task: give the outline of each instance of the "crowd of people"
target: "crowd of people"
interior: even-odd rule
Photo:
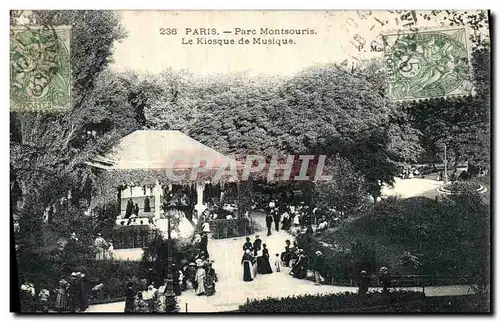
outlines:
[[[216,291],[215,285],[218,280],[217,274],[212,266],[213,261],[198,258],[195,262],[183,266],[181,270],[174,272],[171,287],[170,291],[168,278],[164,278],[163,284],[157,288],[152,282],[146,289],[138,289],[137,285],[133,283],[128,283],[126,293],[125,307],[124,312],[129,313],[166,312],[167,308],[167,297],[171,295],[179,296],[181,292],[192,288],[198,296],[212,296]]]
[[[59,312],[84,312],[88,309],[90,293],[93,291],[97,291],[102,287],[102,283],[91,289],[89,281],[85,273],[79,272],[72,272],[68,279],[60,279],[58,288],[51,290],[43,287],[37,295],[34,284],[27,282],[21,285],[21,312],[48,312],[52,310]]]
[[[316,231],[319,232],[324,231],[331,227],[336,225],[344,216],[332,209],[324,209],[307,205],[305,202],[301,202],[297,205],[289,204],[278,199],[271,199],[270,203],[265,207],[266,217],[267,236],[272,235],[273,226],[276,231],[283,230],[287,231],[294,227],[298,228],[305,227],[312,232],[312,225],[316,223]]]

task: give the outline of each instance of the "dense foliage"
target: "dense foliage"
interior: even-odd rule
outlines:
[[[460,313],[464,312],[471,313],[485,313],[491,311],[487,301],[475,295],[466,295],[464,296],[450,296],[428,297],[422,300],[394,303],[390,305],[386,305],[374,307],[352,308],[339,310],[338,312],[363,313]]]
[[[10,113],[10,157],[12,210],[19,218],[20,231],[15,235],[15,241],[18,246],[18,270],[22,283],[26,279],[37,281],[46,277],[52,269],[63,271],[73,269],[81,262],[94,257],[93,242],[97,232],[95,219],[84,216],[85,208],[80,206],[79,201],[88,199],[92,191],[92,171],[83,163],[101,152],[135,127],[132,114],[128,112],[118,85],[112,78],[100,76],[111,61],[112,45],[123,38],[125,34],[117,14],[110,11],[32,11],[27,16],[31,25],[71,25],[73,35],[71,45],[72,85],[72,106],[70,110],[54,114],[36,113]],[[56,208],[53,222],[45,223],[43,219],[50,205]],[[103,95],[112,89],[116,90],[116,96]],[[18,20],[12,19],[11,23],[16,24]],[[112,112],[119,107],[120,113]],[[77,238],[72,238],[72,232]]]
[[[331,161],[327,171],[332,177],[331,181],[317,183],[314,188],[314,202],[316,206],[325,209],[334,209],[349,216],[367,202],[366,189],[366,183],[363,179],[363,176],[356,172],[347,160],[337,157]]]
[[[361,269],[376,274],[380,267],[388,266],[393,274],[436,275],[452,277],[462,277],[474,280],[479,284],[486,283],[489,275],[489,255],[490,248],[489,207],[479,194],[464,190],[460,195],[452,195],[433,200],[421,197],[407,199],[387,198],[376,205],[363,216],[346,224],[331,232],[315,236],[313,240],[298,240],[311,257],[316,249],[321,249],[325,258],[325,266],[322,272],[326,280],[358,280]]]
[[[294,77],[252,78],[244,74],[212,77],[199,77],[188,73],[169,70],[147,79],[141,79],[134,89],[141,91],[136,100],[143,110],[147,124],[152,129],[180,130],[197,140],[223,153],[239,156],[258,154],[267,156],[304,153],[333,155],[338,154],[349,161],[353,169],[367,182],[363,190],[378,197],[382,183],[392,183],[394,175],[407,163],[415,161],[420,151],[418,142],[419,132],[404,124],[405,115],[379,93],[366,78],[364,74],[348,72],[335,65],[325,65],[306,69]]]
[[[491,55],[487,12],[483,11],[477,15],[469,14],[467,12],[447,11],[445,16],[439,11],[433,11],[431,15],[443,17],[442,24],[455,27],[465,25],[470,28],[469,43],[471,54],[471,82],[474,88],[473,95],[425,100],[414,102],[407,102],[400,104],[402,109],[406,110],[412,121],[412,125],[423,133],[422,143],[428,155],[444,158],[444,144],[447,148],[447,157],[452,166],[466,161],[470,164],[488,168],[490,160],[491,78],[491,66],[490,59]]]
[[[320,313],[333,312],[338,310],[351,308],[355,310],[367,307],[396,304],[396,303],[420,300],[424,299],[424,294],[420,292],[408,291],[395,291],[388,294],[384,294],[377,292],[371,292],[364,296],[359,296],[358,294],[346,292],[342,294],[310,295],[293,296],[284,298],[269,298],[261,300],[255,300],[239,307],[239,312],[248,313],[252,312],[271,313]]]

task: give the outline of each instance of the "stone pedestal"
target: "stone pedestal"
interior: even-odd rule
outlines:
[[[205,186],[203,183],[197,183],[196,186],[197,198],[197,202],[195,206],[196,211],[197,209],[198,216],[202,215],[201,214],[205,209],[206,208],[204,204],[203,203],[203,194]]]

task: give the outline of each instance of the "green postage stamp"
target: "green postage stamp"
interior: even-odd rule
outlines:
[[[409,100],[471,94],[472,87],[469,78],[469,54],[467,46],[467,36],[464,28],[427,31],[422,31],[403,34],[382,35],[385,51],[385,61],[388,72],[388,97],[393,100]]]
[[[71,27],[67,26],[44,27],[38,26],[13,26],[10,30],[10,111],[34,111],[53,112],[68,109],[71,103],[71,76],[70,55]]]

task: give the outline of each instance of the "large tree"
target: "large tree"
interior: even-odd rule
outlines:
[[[84,163],[107,148],[118,138],[135,127],[132,107],[128,108],[126,102],[127,77],[123,78],[102,74],[110,62],[113,44],[126,36],[117,13],[109,11],[32,11],[19,14],[12,14],[11,24],[20,22],[24,24],[49,26],[68,25],[72,27],[71,57],[72,79],[72,106],[68,111],[47,114],[42,111],[38,112],[11,113],[11,141],[10,145],[11,191],[13,202],[18,201],[13,210],[19,216],[21,230],[16,236],[16,242],[20,247],[20,270],[31,265],[22,260],[53,254],[54,244],[59,237],[68,240],[70,233],[62,228],[79,230],[83,229],[80,235],[88,236],[87,226],[75,225],[69,227],[63,223],[69,219],[81,216],[83,212],[70,205],[56,209],[58,214],[52,228],[41,226],[45,209],[52,204],[58,205],[61,198],[67,196],[68,192],[83,189],[91,170]]]
[[[285,132],[294,137],[293,141],[296,145],[292,147],[298,151],[317,154],[338,155],[348,160],[353,166],[356,172],[360,173],[365,179],[367,190],[376,200],[383,184],[392,184],[395,177],[408,162],[414,162],[420,153],[419,132],[407,124],[407,116],[393,104],[385,99],[377,87],[372,86],[365,74],[349,71],[335,65],[327,65],[307,69],[288,81],[281,92],[286,101],[286,108],[278,110],[279,119]]]
[[[264,155],[311,154],[341,155],[352,163],[358,173],[365,177],[367,191],[376,198],[380,193],[381,184],[392,183],[394,177],[407,162],[414,161],[419,152],[418,139],[419,133],[409,126],[406,115],[385,99],[382,90],[372,84],[379,85],[377,69],[368,63],[366,69],[354,73],[334,65],[309,68],[293,77],[250,77],[245,74],[219,75],[203,77],[196,77],[185,72],[179,73],[169,70],[150,80],[144,80],[138,87],[148,126],[155,129],[178,129],[207,145],[224,153],[246,155],[255,153]]]
[[[467,27],[470,32],[468,40],[471,54],[471,81],[474,86],[472,95],[425,100],[414,102],[407,102],[400,104],[401,108],[407,110],[411,118],[413,125],[423,133],[423,144],[428,155],[444,158],[444,146],[447,146],[447,157],[452,166],[467,161],[471,164],[488,167],[490,162],[490,111],[491,107],[490,78],[490,45],[489,24],[487,12],[472,13],[464,11],[442,11],[436,10],[426,14],[420,14],[423,19],[434,20],[444,26],[457,27]]]

